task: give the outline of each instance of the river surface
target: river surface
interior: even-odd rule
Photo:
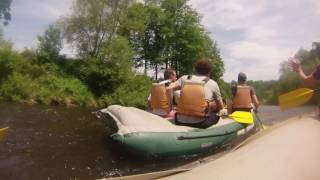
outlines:
[[[98,120],[92,113],[93,109],[57,107],[53,106],[31,105],[12,103],[2,103],[0,106],[0,127],[10,126],[9,132],[5,139],[0,143],[0,179],[7,180],[31,179],[35,180],[52,179],[95,179],[105,177],[111,177],[142,173],[167,169],[182,165],[188,163],[197,159],[199,157],[187,157],[178,159],[150,160],[146,160],[132,156],[122,151],[119,147],[115,147],[113,143],[107,138],[108,130],[103,123]],[[267,125],[272,125],[290,117],[309,112],[315,111],[316,107],[303,107],[284,112],[281,112],[277,106],[265,106],[260,109],[259,114],[261,120]]]

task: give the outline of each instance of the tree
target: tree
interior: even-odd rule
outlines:
[[[170,66],[177,70],[178,74],[188,74],[192,73],[194,62],[201,57],[207,57],[211,58],[214,65],[213,78],[218,79],[222,76],[224,70],[224,66],[215,42],[211,40],[208,34],[200,23],[200,17],[197,12],[190,7],[187,3],[187,0],[166,0],[160,1],[154,0],[146,1],[146,4],[136,4],[129,7],[128,11],[123,21],[121,21],[121,33],[128,38],[131,45],[136,50],[136,55],[134,61],[137,66],[144,64],[146,74],[148,66],[154,67],[155,76],[157,79],[158,69],[159,66],[163,66],[167,68]]]
[[[0,20],[2,19],[4,20],[3,24],[4,22],[4,25],[8,25],[8,21],[10,21],[11,20],[10,7],[12,0],[1,0],[0,3]]]
[[[84,62],[80,68],[79,74],[81,79],[88,84],[90,90],[98,97],[104,94],[110,94],[114,92],[120,85],[125,85],[127,78],[134,76],[132,69],[132,65],[130,60],[133,54],[131,49],[128,45],[128,41],[123,37],[113,38],[113,40],[107,45],[103,45],[102,53],[106,55],[105,59],[101,60],[96,58],[93,58],[88,61],[84,61]]]
[[[42,36],[38,36],[38,40],[39,42],[37,50],[37,52],[40,57],[42,62],[51,61],[58,58],[60,52],[62,48],[62,43],[63,39],[61,31],[57,26],[53,25],[49,25],[45,32]]]
[[[67,42],[73,44],[78,51],[79,56],[83,57],[96,58],[101,58],[102,54],[101,55],[102,46],[111,42],[116,35],[118,29],[120,16],[126,9],[129,3],[129,0],[76,0],[71,15],[62,19],[62,26],[64,30],[64,34]]]
[[[158,68],[159,65],[163,64],[163,57],[162,53],[164,48],[164,42],[162,30],[161,28],[164,26],[164,20],[165,16],[160,6],[152,4],[146,5],[139,3],[131,6],[128,10],[125,17],[121,20],[121,27],[120,34],[127,37],[131,45],[136,53],[133,60],[135,64],[135,67],[139,67],[144,66],[144,71],[146,75],[148,67],[150,66],[155,68],[155,74],[157,80]]]
[[[166,18],[167,30],[166,30],[168,45],[169,47],[166,48],[167,52],[167,63],[170,63],[172,67],[176,69],[179,74],[188,74],[192,73],[194,63],[198,58],[203,57],[207,57],[211,58],[214,65],[213,73],[212,77],[216,80],[222,76],[224,68],[223,62],[219,54],[216,43],[212,41],[208,34],[203,27],[200,22],[201,19],[198,13],[187,4],[187,0],[164,0],[161,5],[166,13],[167,17]]]

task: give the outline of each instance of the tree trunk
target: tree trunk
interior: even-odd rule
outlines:
[[[147,60],[143,60],[145,61],[144,64],[145,68],[144,66],[144,75],[147,75]]]
[[[155,71],[156,77],[155,77],[157,81],[158,79],[158,64],[156,63],[155,67]]]

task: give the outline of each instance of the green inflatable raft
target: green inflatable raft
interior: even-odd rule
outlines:
[[[119,144],[126,150],[139,155],[149,157],[160,157],[179,156],[195,154],[218,148],[230,142],[239,136],[251,132],[254,128],[254,124],[249,125],[245,125],[228,118],[220,119],[218,123],[206,129],[201,129],[184,126],[176,126],[173,122],[148,112],[132,107],[125,107],[117,105],[113,105],[97,112],[98,118],[102,119],[106,122],[108,127],[114,132],[110,137]]]

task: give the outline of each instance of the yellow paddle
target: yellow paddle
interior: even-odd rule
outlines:
[[[7,132],[9,128],[10,127],[4,127],[6,128],[1,128],[0,131],[0,142],[2,140],[7,133]]]
[[[279,100],[279,104],[281,109],[284,110],[294,107],[304,104],[310,100],[314,93],[320,90],[320,89],[312,90],[313,89],[304,88],[300,88],[293,91],[289,92],[285,94],[280,95],[278,99]]]
[[[240,123],[252,124],[254,122],[253,120],[253,116],[251,112],[240,111],[236,111],[229,115],[229,117],[230,117],[236,121]]]
[[[255,116],[257,120],[258,120],[260,124],[262,129],[265,130],[269,127],[264,124],[263,123],[259,117],[257,113],[255,113]]]

